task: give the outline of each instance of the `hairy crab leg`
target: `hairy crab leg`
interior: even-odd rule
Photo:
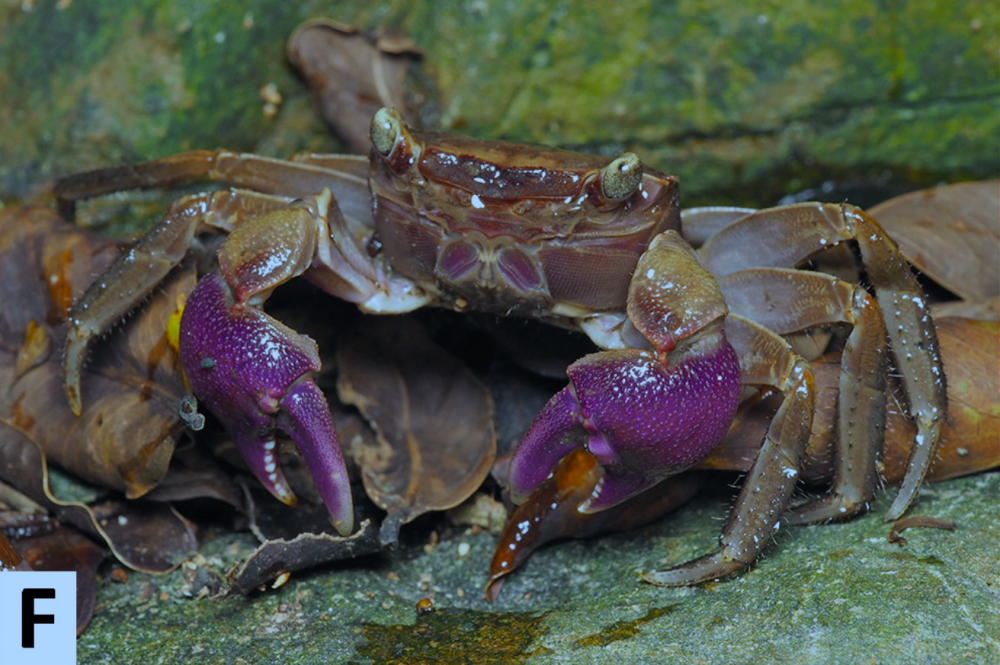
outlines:
[[[221,191],[209,194],[186,197],[174,203],[161,221],[132,247],[120,255],[104,273],[90,285],[74,306],[69,319],[63,361],[67,399],[74,413],[80,415],[82,408],[80,382],[90,340],[110,329],[152,292],[163,279],[186,255],[197,233],[207,230],[231,231],[246,216],[253,216],[288,206],[287,199],[244,191]]]
[[[719,284],[731,312],[752,320],[780,335],[797,332],[811,327],[834,323],[849,323],[852,327],[842,356],[839,386],[839,419],[837,431],[834,478],[828,495],[795,509],[789,523],[803,523],[845,518],[865,510],[876,494],[878,477],[876,467],[886,419],[885,362],[886,333],[879,308],[863,288],[822,273],[776,268],[755,268],[734,273],[720,279]]]
[[[745,568],[755,561],[774,533],[795,488],[801,468],[801,459],[809,438],[815,403],[816,390],[809,364],[795,353],[782,338],[759,325],[731,313],[726,322],[727,337],[739,354],[743,383],[778,388],[784,395],[784,401],[771,421],[765,440],[743,484],[740,494],[720,538],[720,547],[718,551],[670,569],[641,575],[647,582],[662,586],[683,586],[696,584],[725,576]]]
[[[219,149],[191,151],[141,163],[107,168],[72,175],[57,181],[54,190],[62,216],[72,220],[75,201],[120,191],[135,189],[168,188],[200,180],[223,182],[233,187],[293,198],[300,198],[316,194],[325,188],[332,191],[345,216],[370,223],[371,215],[367,179],[369,165],[368,158],[364,156],[303,153],[288,160],[277,159]]]
[[[807,203],[759,211],[732,224],[710,238],[699,251],[704,264],[718,277],[747,268],[772,266],[781,267],[795,266],[817,252],[844,241],[856,241],[883,316],[896,366],[900,371],[909,402],[909,414],[917,424],[917,432],[901,487],[886,515],[886,521],[899,519],[916,497],[936,452],[942,421],[946,412],[946,385],[938,342],[925,297],[910,267],[895,244],[873,218],[863,211],[851,205]]]

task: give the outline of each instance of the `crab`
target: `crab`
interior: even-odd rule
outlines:
[[[524,502],[567,454],[584,447],[599,463],[603,476],[577,510],[591,513],[611,508],[703,460],[728,430],[746,386],[780,392],[784,398],[713,553],[645,578],[663,585],[691,585],[738,571],[755,561],[786,513],[798,523],[844,518],[866,509],[877,489],[877,458],[885,417],[884,379],[891,347],[918,431],[905,480],[887,515],[892,520],[904,513],[917,494],[936,447],[945,410],[945,378],[924,295],[894,243],[867,213],[848,204],[807,203],[752,212],[729,208],[702,209],[680,216],[678,179],[642,164],[633,152],[609,158],[411,130],[395,110],[383,107],[371,120],[371,157],[308,155],[279,160],[219,150],[190,152],[154,161],[71,176],[57,183],[56,194],[68,213],[76,200],[125,189],[169,186],[196,179],[220,180],[237,188],[184,197],[173,204],[162,221],[103,274],[74,306],[64,357],[67,398],[78,413],[82,397],[80,379],[89,344],[140,302],[183,257],[201,232],[228,233],[217,254],[217,267],[204,276],[188,299],[180,325],[180,361],[194,394],[226,427],[251,471],[280,501],[295,501],[275,457],[275,433],[283,430],[298,445],[337,529],[346,536],[354,527],[348,478],[326,402],[313,379],[320,366],[317,344],[266,315],[261,307],[274,288],[300,275],[368,313],[401,313],[428,306],[532,318],[584,332],[602,349],[569,365],[567,386],[549,401],[528,430],[510,462],[509,486],[514,502]],[[781,337],[798,330],[846,326],[839,404],[838,466],[829,494],[789,511],[817,399],[810,365]],[[824,272],[801,269],[810,256],[846,241],[857,247],[873,292]]]

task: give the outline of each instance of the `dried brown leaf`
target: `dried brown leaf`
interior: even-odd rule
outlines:
[[[142,498],[150,501],[167,502],[186,501],[196,499],[212,499],[226,504],[238,511],[242,511],[244,507],[242,494],[238,486],[232,479],[200,445],[192,445],[176,451],[166,474],[161,482]]]
[[[298,68],[309,83],[321,114],[355,154],[367,154],[371,148],[369,129],[372,116],[382,107],[394,107],[410,121],[403,90],[407,70],[421,55],[420,49],[405,36],[387,33],[371,38],[359,32],[354,27],[319,18],[302,25],[289,37],[288,52],[290,61]]]
[[[4,534],[0,531],[0,573],[7,571],[30,571],[31,567],[23,558]]]
[[[973,321],[959,318],[935,320],[943,360],[948,390],[948,410],[937,455],[928,475],[930,480],[942,480],[1000,467],[1000,327],[996,322]],[[898,387],[895,391],[896,399],[890,398],[888,405],[885,448],[883,456],[886,482],[897,483],[905,471],[909,450],[916,434],[916,428],[910,420],[902,415]]]
[[[960,183],[916,192],[895,198],[876,206],[869,211],[896,241],[909,261],[944,287],[966,300],[983,300],[1000,295],[1000,181],[989,181]]]
[[[167,321],[195,285],[194,268],[176,269],[156,292],[123,326],[97,343],[83,380],[84,412],[80,418],[72,414],[65,397],[59,349],[63,346],[68,307],[117,253],[115,246],[60,221],[51,210],[39,208],[11,208],[0,213],[0,362],[0,412],[40,445],[48,459],[91,482],[125,491],[130,498],[142,495],[162,480],[182,427],[176,406],[185,392],[174,351],[166,341]]]
[[[974,301],[961,300],[931,303],[931,314],[934,319],[955,318],[960,318],[995,322],[1000,321],[1000,297],[995,297],[984,300]]]
[[[191,525],[168,505],[142,501],[129,501],[112,498],[107,491],[79,485],[74,479],[49,468],[38,444],[18,429],[11,421],[0,421],[0,478],[54,514],[61,521],[74,525],[82,531],[104,541],[123,564],[136,570],[154,573],[167,573],[196,552],[197,542]],[[53,490],[54,481],[58,481],[59,492]],[[92,505],[82,502],[79,498],[87,500]]]
[[[382,543],[394,543],[401,525],[428,511],[452,508],[471,496],[488,474],[495,457],[494,406],[489,390],[455,358],[435,344],[415,320],[403,317],[369,317],[341,340],[336,357],[339,370],[338,390],[341,400],[357,407],[377,432],[377,444],[362,445],[352,453],[361,469],[365,489],[372,501],[390,513],[381,527]]]
[[[255,550],[240,567],[227,576],[228,586],[219,596],[226,597],[237,594],[248,595],[267,583],[276,584],[283,574],[288,574],[324,563],[353,558],[381,550],[377,530],[369,520],[364,520],[354,534],[348,537],[327,533],[301,533],[293,538],[268,540]]]

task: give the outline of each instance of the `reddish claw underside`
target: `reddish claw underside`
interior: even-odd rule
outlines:
[[[613,507],[700,461],[727,432],[744,385],[778,392],[783,397],[714,554],[644,578],[665,585],[693,584],[741,570],[755,561],[789,507],[813,417],[817,394],[809,364],[781,336],[817,327],[832,327],[843,351],[837,442],[839,464],[828,496],[794,509],[792,519],[809,522],[845,517],[866,509],[877,488],[877,456],[885,414],[885,373],[890,349],[905,386],[918,442],[890,516],[897,517],[914,500],[936,449],[945,404],[943,371],[925,299],[906,261],[874,220],[851,205],[804,204],[759,211],[709,208],[680,219],[677,178],[645,167],[632,152],[613,159],[411,130],[396,111],[382,108],[373,118],[371,158],[305,154],[286,161],[226,152],[191,152],[148,163],[73,176],[55,187],[64,211],[77,199],[129,188],[167,186],[198,178],[224,181],[239,188],[182,198],[172,206],[163,222],[97,280],[73,309],[64,363],[68,398],[79,411],[81,369],[89,342],[139,303],[180,260],[197,234],[229,233],[218,254],[219,269],[206,275],[188,301],[181,327],[181,358],[195,394],[226,426],[255,476],[279,499],[292,500],[275,457],[275,433],[285,432],[302,451],[339,531],[349,533],[353,521],[346,473],[326,404],[312,377],[320,367],[315,344],[267,316],[259,309],[274,288],[299,275],[369,313],[406,312],[426,305],[536,318],[586,333],[603,351],[579,360],[568,368],[569,385],[550,400],[528,432],[510,464],[512,496],[521,502],[540,489],[568,452],[586,448],[600,466],[600,478],[575,509],[588,514]],[[816,253],[848,240],[857,246],[874,293],[828,274],[798,268]]]

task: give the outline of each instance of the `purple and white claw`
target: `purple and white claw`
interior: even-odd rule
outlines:
[[[338,532],[347,536],[353,529],[353,507],[348,476],[325,398],[312,378],[321,366],[316,343],[255,308],[238,302],[219,271],[205,275],[188,299],[180,326],[180,354],[182,365],[196,397],[223,423],[250,470],[275,497],[288,504],[296,500],[278,465],[275,430],[285,431],[296,444],[307,465]]]
[[[690,467],[705,457],[726,433],[735,414],[740,393],[740,368],[736,353],[721,332],[698,341],[686,353],[671,355],[671,365],[659,362],[655,353],[636,350],[617,350],[588,355],[567,368],[570,384],[547,402],[513,455],[510,466],[510,491],[515,503],[522,503],[549,474],[561,458],[575,447],[583,447],[591,452],[604,469],[604,477],[588,501],[580,506],[582,512],[595,512],[612,507],[663,480]]]

